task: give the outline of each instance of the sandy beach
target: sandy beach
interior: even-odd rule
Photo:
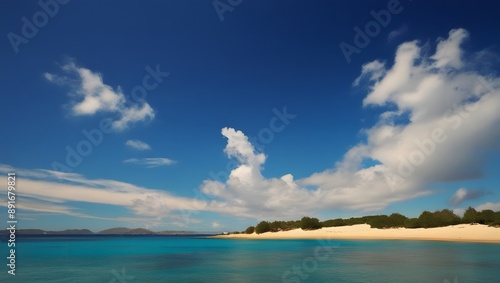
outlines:
[[[496,228],[483,225],[477,225],[463,224],[444,227],[433,228],[423,229],[425,228],[411,229],[402,228],[386,229],[376,229],[372,228],[367,224],[337,227],[330,227],[309,231],[298,229],[288,231],[274,232],[270,232],[259,234],[240,234],[220,235],[215,237],[224,238],[247,239],[346,239],[369,240],[378,240],[382,239],[387,240],[391,239],[396,240],[424,240],[447,241],[472,242],[481,242],[500,243],[500,228]]]

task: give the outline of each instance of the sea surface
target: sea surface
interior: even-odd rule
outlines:
[[[18,236],[16,240],[16,276],[8,274],[7,257],[9,252],[5,238],[1,242],[1,266],[0,282],[104,282],[109,283],[178,282],[322,282],[431,282],[454,283],[477,282],[500,282],[500,244],[439,242],[427,241],[291,240],[249,240],[219,239],[196,236],[54,236],[36,237]]]

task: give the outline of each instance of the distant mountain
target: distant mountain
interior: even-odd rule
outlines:
[[[93,232],[87,229],[66,229],[68,230],[60,231],[47,231],[46,234],[65,234],[63,235],[73,234],[71,235],[77,234],[81,235],[82,234],[93,234]]]
[[[126,234],[156,234],[156,233],[147,229],[142,228],[138,228],[136,229],[131,230]]]
[[[69,229],[61,231],[47,231],[40,229],[20,229],[16,230],[17,234],[44,235],[88,235],[95,234],[118,235],[187,235],[198,234],[198,232],[188,231],[181,231],[169,230],[157,232],[142,228],[136,228],[134,229],[122,227],[113,228],[104,230],[94,233],[87,229]],[[8,234],[10,230],[0,230],[0,234]]]
[[[108,229],[98,232],[98,234],[107,234],[122,235],[126,235],[135,234],[133,235],[142,234],[156,234],[156,233],[147,229],[141,228],[137,228],[133,229],[122,227],[116,227],[118,228],[114,228]]]
[[[126,234],[133,229],[121,227],[116,227],[118,228],[114,228],[103,230],[97,233],[98,234]]]

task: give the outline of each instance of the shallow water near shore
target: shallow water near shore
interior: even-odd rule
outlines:
[[[0,282],[200,282],[451,282],[496,282],[500,276],[500,244],[417,241],[301,240],[249,240],[219,239],[191,236],[130,236],[126,237],[73,236],[19,237],[16,242],[16,276],[7,274],[7,243],[4,238],[1,243],[3,255]]]

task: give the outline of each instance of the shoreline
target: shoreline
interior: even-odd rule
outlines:
[[[286,231],[247,234],[234,234],[213,236],[214,238],[229,239],[274,239],[278,240],[293,239],[313,239],[317,240],[322,239],[355,240],[402,240],[425,241],[467,242],[490,243],[500,243],[500,228],[490,227],[486,225],[476,224],[478,225],[463,224],[433,228],[418,228],[414,229],[400,228],[378,229],[372,228],[367,224],[359,224],[359,225],[332,227],[327,227],[316,230],[311,230],[305,231],[301,229],[297,229]]]

